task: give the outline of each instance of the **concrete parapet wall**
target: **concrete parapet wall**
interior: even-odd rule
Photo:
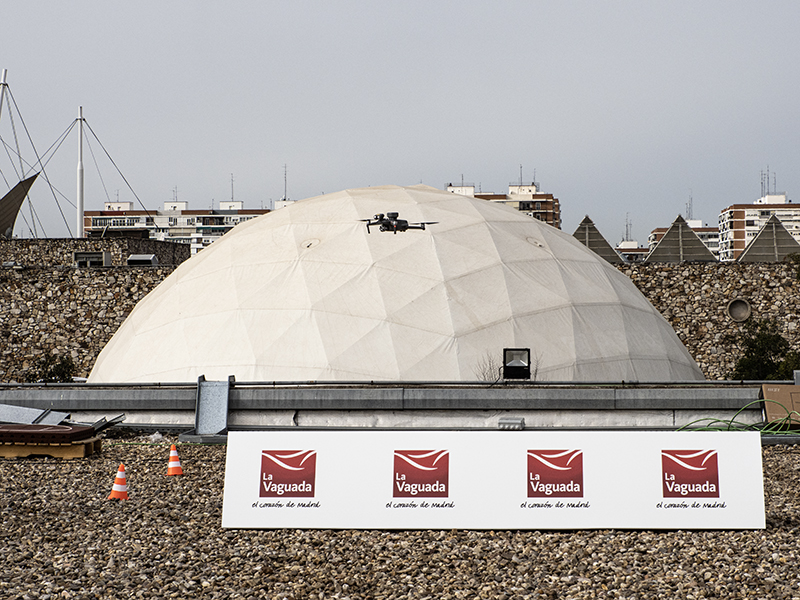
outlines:
[[[527,428],[579,428],[586,427],[675,428],[698,421],[729,420],[736,416],[737,422],[750,424],[762,421],[762,411],[758,402],[759,386],[733,386],[722,384],[707,384],[714,387],[656,387],[652,388],[584,387],[567,388],[543,386],[499,387],[477,386],[382,387],[378,385],[344,388],[321,385],[277,388],[244,384],[229,389],[228,427],[471,428],[497,428],[499,417],[523,417]],[[125,412],[127,424],[155,424],[192,427],[195,419],[196,387],[128,386],[26,386],[0,386],[0,403],[70,413],[74,419],[92,422],[102,417],[110,418]]]

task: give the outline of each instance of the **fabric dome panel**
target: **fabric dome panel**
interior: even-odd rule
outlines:
[[[90,377],[90,382],[185,381],[201,376],[224,379],[233,374],[238,380],[475,380],[477,367],[487,355],[499,361],[503,347],[531,347],[540,380],[699,379],[703,376],[670,327],[626,277],[567,234],[502,205],[419,186],[406,188],[387,186],[339,192],[304,200],[240,225],[181,266],[137,306],[100,355]],[[437,222],[421,228],[395,233],[367,227],[363,220],[394,211],[410,222]]]

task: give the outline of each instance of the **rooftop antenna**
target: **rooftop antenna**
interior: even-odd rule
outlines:
[[[687,220],[692,220],[693,218],[693,204],[692,191],[690,187],[689,194],[689,199],[686,205],[686,210]]]
[[[234,199],[234,176],[232,172],[231,174],[231,200],[233,203]]]
[[[284,173],[284,191],[283,200],[288,200],[287,193],[287,166],[285,163],[283,167]]]
[[[78,134],[78,154],[77,177],[77,219],[76,238],[84,238],[84,177],[83,154],[84,120],[81,106],[79,110],[78,125],[79,123]]]
[[[767,165],[766,184],[767,194],[769,194],[769,183],[770,179],[769,166]]]
[[[776,173],[773,173],[773,194],[777,194],[776,181]]]
[[[522,186],[523,184],[523,167],[521,163],[519,166],[520,172],[519,181],[519,185]]]
[[[632,223],[629,218],[629,213],[626,213],[625,228],[624,241],[632,241]]]
[[[173,191],[173,202],[175,202],[175,204],[178,200],[178,187],[176,186],[174,186]]]
[[[464,176],[462,172],[461,177],[461,186],[463,189],[464,183]]]

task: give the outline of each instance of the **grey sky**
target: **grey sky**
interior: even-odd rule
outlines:
[[[719,209],[733,203],[751,202],[759,196],[761,169],[777,173],[777,189],[800,201],[798,89],[800,2],[595,2],[285,2],[243,1],[35,2],[7,0],[3,4],[0,68],[8,69],[8,83],[40,153],[68,127],[82,104],[86,119],[148,208],[159,208],[176,193],[194,209],[230,199],[233,172],[236,199],[255,209],[283,195],[283,165],[287,164],[289,195],[292,199],[368,185],[423,183],[440,188],[463,177],[486,191],[502,191],[522,173],[562,200],[563,229],[570,234],[588,213],[611,243],[620,241],[629,212],[635,238],[644,243],[651,228],[668,225],[694,196],[694,216],[716,226]],[[77,138],[73,135],[47,167],[51,181],[74,201]],[[67,235],[49,191],[41,180],[33,188],[34,203],[50,237]],[[106,198],[87,150],[86,209],[100,209]],[[133,199],[108,162],[98,161],[110,195]],[[2,139],[13,140],[5,107],[0,122]],[[11,180],[13,171],[2,153],[0,169]],[[18,220],[16,232],[27,236],[27,228]]]

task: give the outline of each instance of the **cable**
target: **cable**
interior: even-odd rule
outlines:
[[[103,178],[98,165],[95,155],[91,146],[89,142],[89,138],[87,136],[86,140],[87,146],[93,159],[94,164],[96,169],[106,196],[108,202],[112,201],[111,200]]]
[[[42,163],[42,160],[37,151],[31,135],[23,119],[14,95],[8,87],[9,96],[14,106],[32,149],[37,159],[36,164],[41,165],[41,172],[50,187],[59,212],[70,236],[70,237],[74,237],[58,200],[58,199],[53,191],[53,187],[48,178],[45,172],[45,164]],[[74,125],[74,121],[67,129],[67,130],[61,137],[61,143],[59,143],[59,147],[67,135]],[[32,220],[34,213],[33,204],[28,194],[27,198],[31,212]],[[20,159],[20,164],[22,165],[23,160],[19,152],[19,148],[17,144],[17,153]],[[16,140],[16,129],[14,128],[15,142]],[[28,165],[34,170],[35,166]],[[9,113],[11,116],[10,105],[9,105]],[[12,124],[13,129],[13,118],[11,118]],[[35,233],[35,222],[34,224],[34,235]],[[43,226],[42,228],[46,236]],[[52,144],[50,148],[54,147]],[[39,219],[40,225],[41,227],[41,222]],[[36,217],[38,220],[38,215]]]
[[[782,403],[768,399],[750,402],[738,410],[731,419],[727,420],[710,418],[695,420],[680,427],[675,431],[740,431],[751,430],[758,431],[762,434],[777,435],[798,435],[798,431],[790,428],[800,422],[800,413],[794,410],[790,411]],[[750,424],[738,421],[737,417],[748,408],[761,402],[777,404],[787,412],[786,416],[763,423],[755,424]],[[704,426],[692,427],[703,422]]]
[[[130,190],[148,217],[153,218],[150,212],[144,205],[126,178],[103,145],[87,121],[85,124],[105,153],[108,158]]]

